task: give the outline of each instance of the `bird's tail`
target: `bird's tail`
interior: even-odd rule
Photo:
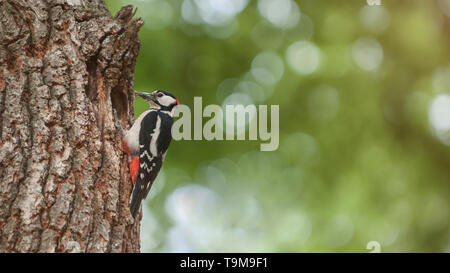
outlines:
[[[139,211],[140,207],[141,204],[144,197],[144,192],[142,188],[142,183],[140,178],[138,176],[138,178],[134,187],[131,200],[130,207],[130,211],[134,219],[135,218],[136,220],[136,217]]]

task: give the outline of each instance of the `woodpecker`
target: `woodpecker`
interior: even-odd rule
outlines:
[[[166,91],[161,90],[157,90],[151,93],[135,92],[135,95],[148,101],[150,106],[149,109],[142,113],[134,123],[132,127],[127,131],[123,129],[115,111],[116,121],[116,125],[123,134],[123,145],[124,151],[131,157],[130,170],[131,177],[134,185],[130,206],[130,211],[134,219],[138,213],[143,199],[145,199],[149,192],[151,187],[159,172],[166,156],[167,150],[172,139],[171,130],[173,123],[173,118],[176,107],[179,103],[175,96]]]

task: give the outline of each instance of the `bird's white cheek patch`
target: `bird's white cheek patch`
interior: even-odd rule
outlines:
[[[161,105],[166,106],[173,105],[171,104],[175,103],[175,99],[169,96],[164,96],[158,99],[158,101],[159,101]]]

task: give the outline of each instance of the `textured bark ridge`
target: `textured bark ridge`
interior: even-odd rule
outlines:
[[[102,0],[0,0],[0,239],[0,252],[138,252],[140,248],[139,241],[139,221],[134,222],[129,211],[129,198],[131,190],[131,182],[128,169],[128,158],[122,151],[121,137],[114,125],[112,108],[116,109],[124,127],[129,126],[133,120],[133,98],[134,68],[139,48],[137,33],[144,21],[132,18],[134,14],[131,6],[124,7],[115,17],[111,16]]]

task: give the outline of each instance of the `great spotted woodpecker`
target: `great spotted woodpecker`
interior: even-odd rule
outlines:
[[[157,90],[151,93],[135,92],[135,95],[140,97],[148,101],[150,105],[149,109],[141,114],[128,131],[124,131],[119,121],[116,116],[116,125],[120,130],[124,137],[123,142],[124,150],[131,157],[130,172],[134,186],[130,206],[130,212],[135,219],[139,211],[142,200],[146,198],[154,181],[159,173],[172,138],[171,133],[173,122],[174,111],[179,102],[171,93],[161,90]]]

